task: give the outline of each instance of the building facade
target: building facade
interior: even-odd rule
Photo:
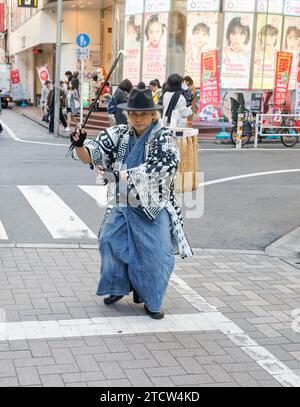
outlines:
[[[293,65],[289,86],[292,93],[296,88],[297,61],[300,48],[300,0],[113,0],[65,0],[63,4],[62,54],[61,79],[66,70],[76,70],[79,66],[76,57],[76,36],[83,31],[91,36],[91,58],[86,65],[86,76],[88,80],[102,63],[107,71],[119,50],[126,49],[127,57],[122,59],[114,74],[113,81],[116,85],[125,77],[131,79],[135,85],[142,79],[147,85],[151,79],[158,79],[163,83],[169,74],[175,72],[193,77],[196,87],[200,85],[201,69],[201,54],[206,51],[218,49],[219,55],[219,68],[223,93],[248,91],[253,93],[273,89],[277,51],[287,51],[293,53]],[[20,70],[22,80],[29,98],[33,100],[40,91],[40,84],[35,70],[38,66],[47,64],[52,78],[54,74],[56,30],[56,2],[51,0],[39,0],[38,9],[21,9],[17,7],[17,0],[7,0],[8,13],[9,39],[8,47],[12,64]]]

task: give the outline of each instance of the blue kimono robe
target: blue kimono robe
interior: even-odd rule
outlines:
[[[97,292],[98,295],[128,295],[133,287],[150,311],[156,312],[160,310],[164,296],[175,262],[175,253],[179,253],[183,258],[192,256],[192,252],[184,232],[180,207],[175,200],[174,191],[174,180],[179,162],[179,152],[169,130],[162,127],[161,120],[156,124],[151,126],[140,138],[136,139],[133,129],[127,126],[119,126],[106,130],[100,134],[96,141],[86,140],[84,144],[91,156],[92,164],[95,169],[99,166],[115,171],[122,171],[126,165],[128,180],[124,185],[121,181],[118,186],[110,185],[112,199],[99,234],[99,244],[102,261],[100,281]]]

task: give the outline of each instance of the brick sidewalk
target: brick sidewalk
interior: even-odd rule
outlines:
[[[154,321],[145,315],[142,306],[133,304],[130,296],[112,307],[106,307],[95,294],[98,278],[99,258],[97,250],[90,249],[36,248],[2,248],[0,250],[0,308],[5,311],[6,323],[0,327],[0,386],[7,386],[178,386],[298,386],[300,382],[300,335],[292,330],[292,311],[300,308],[300,271],[287,263],[259,252],[241,252],[197,250],[195,257],[187,262],[178,258],[174,275],[166,296],[164,306],[167,316],[163,321]],[[25,321],[34,321],[26,326]]]

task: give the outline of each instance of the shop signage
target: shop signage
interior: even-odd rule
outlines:
[[[4,3],[0,3],[0,33],[3,33],[5,31],[4,22]]]
[[[18,0],[18,7],[27,8],[37,8],[38,6],[38,0]]]
[[[284,14],[286,15],[295,16],[300,16],[300,1],[298,0],[285,0],[284,10]]]
[[[50,76],[48,68],[48,65],[42,65],[44,66],[36,67],[37,71],[42,87],[46,81],[50,80]]]
[[[146,0],[146,5],[145,12],[148,13],[160,13],[169,12],[171,8],[170,0]]]
[[[187,11],[189,12],[193,12],[193,11],[197,12],[202,11],[219,11],[220,9],[220,0],[187,0]]]
[[[293,54],[288,52],[277,52],[276,69],[275,76],[274,99],[274,103],[276,108],[286,102],[288,90],[289,81],[290,77],[293,58]]]
[[[282,14],[283,10],[283,4],[284,0],[258,0],[257,2],[257,6],[256,11],[260,13],[267,13]]]
[[[133,15],[142,14],[144,10],[144,2],[140,0],[126,0],[125,13],[126,16]]]
[[[11,75],[12,93],[12,97],[14,101],[21,100],[25,99],[24,98],[24,94],[20,78],[20,74],[18,69],[15,69],[11,71]]]
[[[214,50],[212,51],[204,52],[201,56],[201,72],[202,72],[200,84],[200,105],[199,116],[200,120],[218,120],[220,111],[221,96],[220,91],[220,83],[218,50]]]
[[[223,10],[227,12],[254,12],[255,8],[256,0],[247,0],[249,1],[241,0],[224,0],[223,5]]]

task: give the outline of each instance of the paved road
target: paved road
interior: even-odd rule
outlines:
[[[26,144],[12,140],[6,131],[1,135],[0,164],[0,216],[8,241],[29,243],[74,242],[89,243],[94,242],[104,211],[88,193],[78,186],[95,187],[95,177],[93,172],[73,160],[65,158],[68,140],[53,139],[44,128],[11,111],[5,111],[2,118],[16,136],[22,139],[43,143],[60,144],[56,145]],[[299,183],[300,173],[278,174],[237,180],[204,187],[204,215],[199,219],[186,219],[186,227],[193,247],[244,249],[261,249],[300,225],[299,205],[300,191]],[[260,172],[284,170],[299,168],[299,149],[288,150],[277,144],[262,151],[235,151],[231,146],[203,143],[199,152],[200,168],[204,173],[205,181]],[[49,223],[53,222],[53,217],[61,219],[56,231],[49,229]],[[78,223],[74,234],[74,224],[71,228],[67,225],[69,219]],[[41,196],[45,196],[46,189],[50,201],[41,200]],[[26,191],[22,186],[29,186]],[[61,234],[56,232],[63,229]]]

